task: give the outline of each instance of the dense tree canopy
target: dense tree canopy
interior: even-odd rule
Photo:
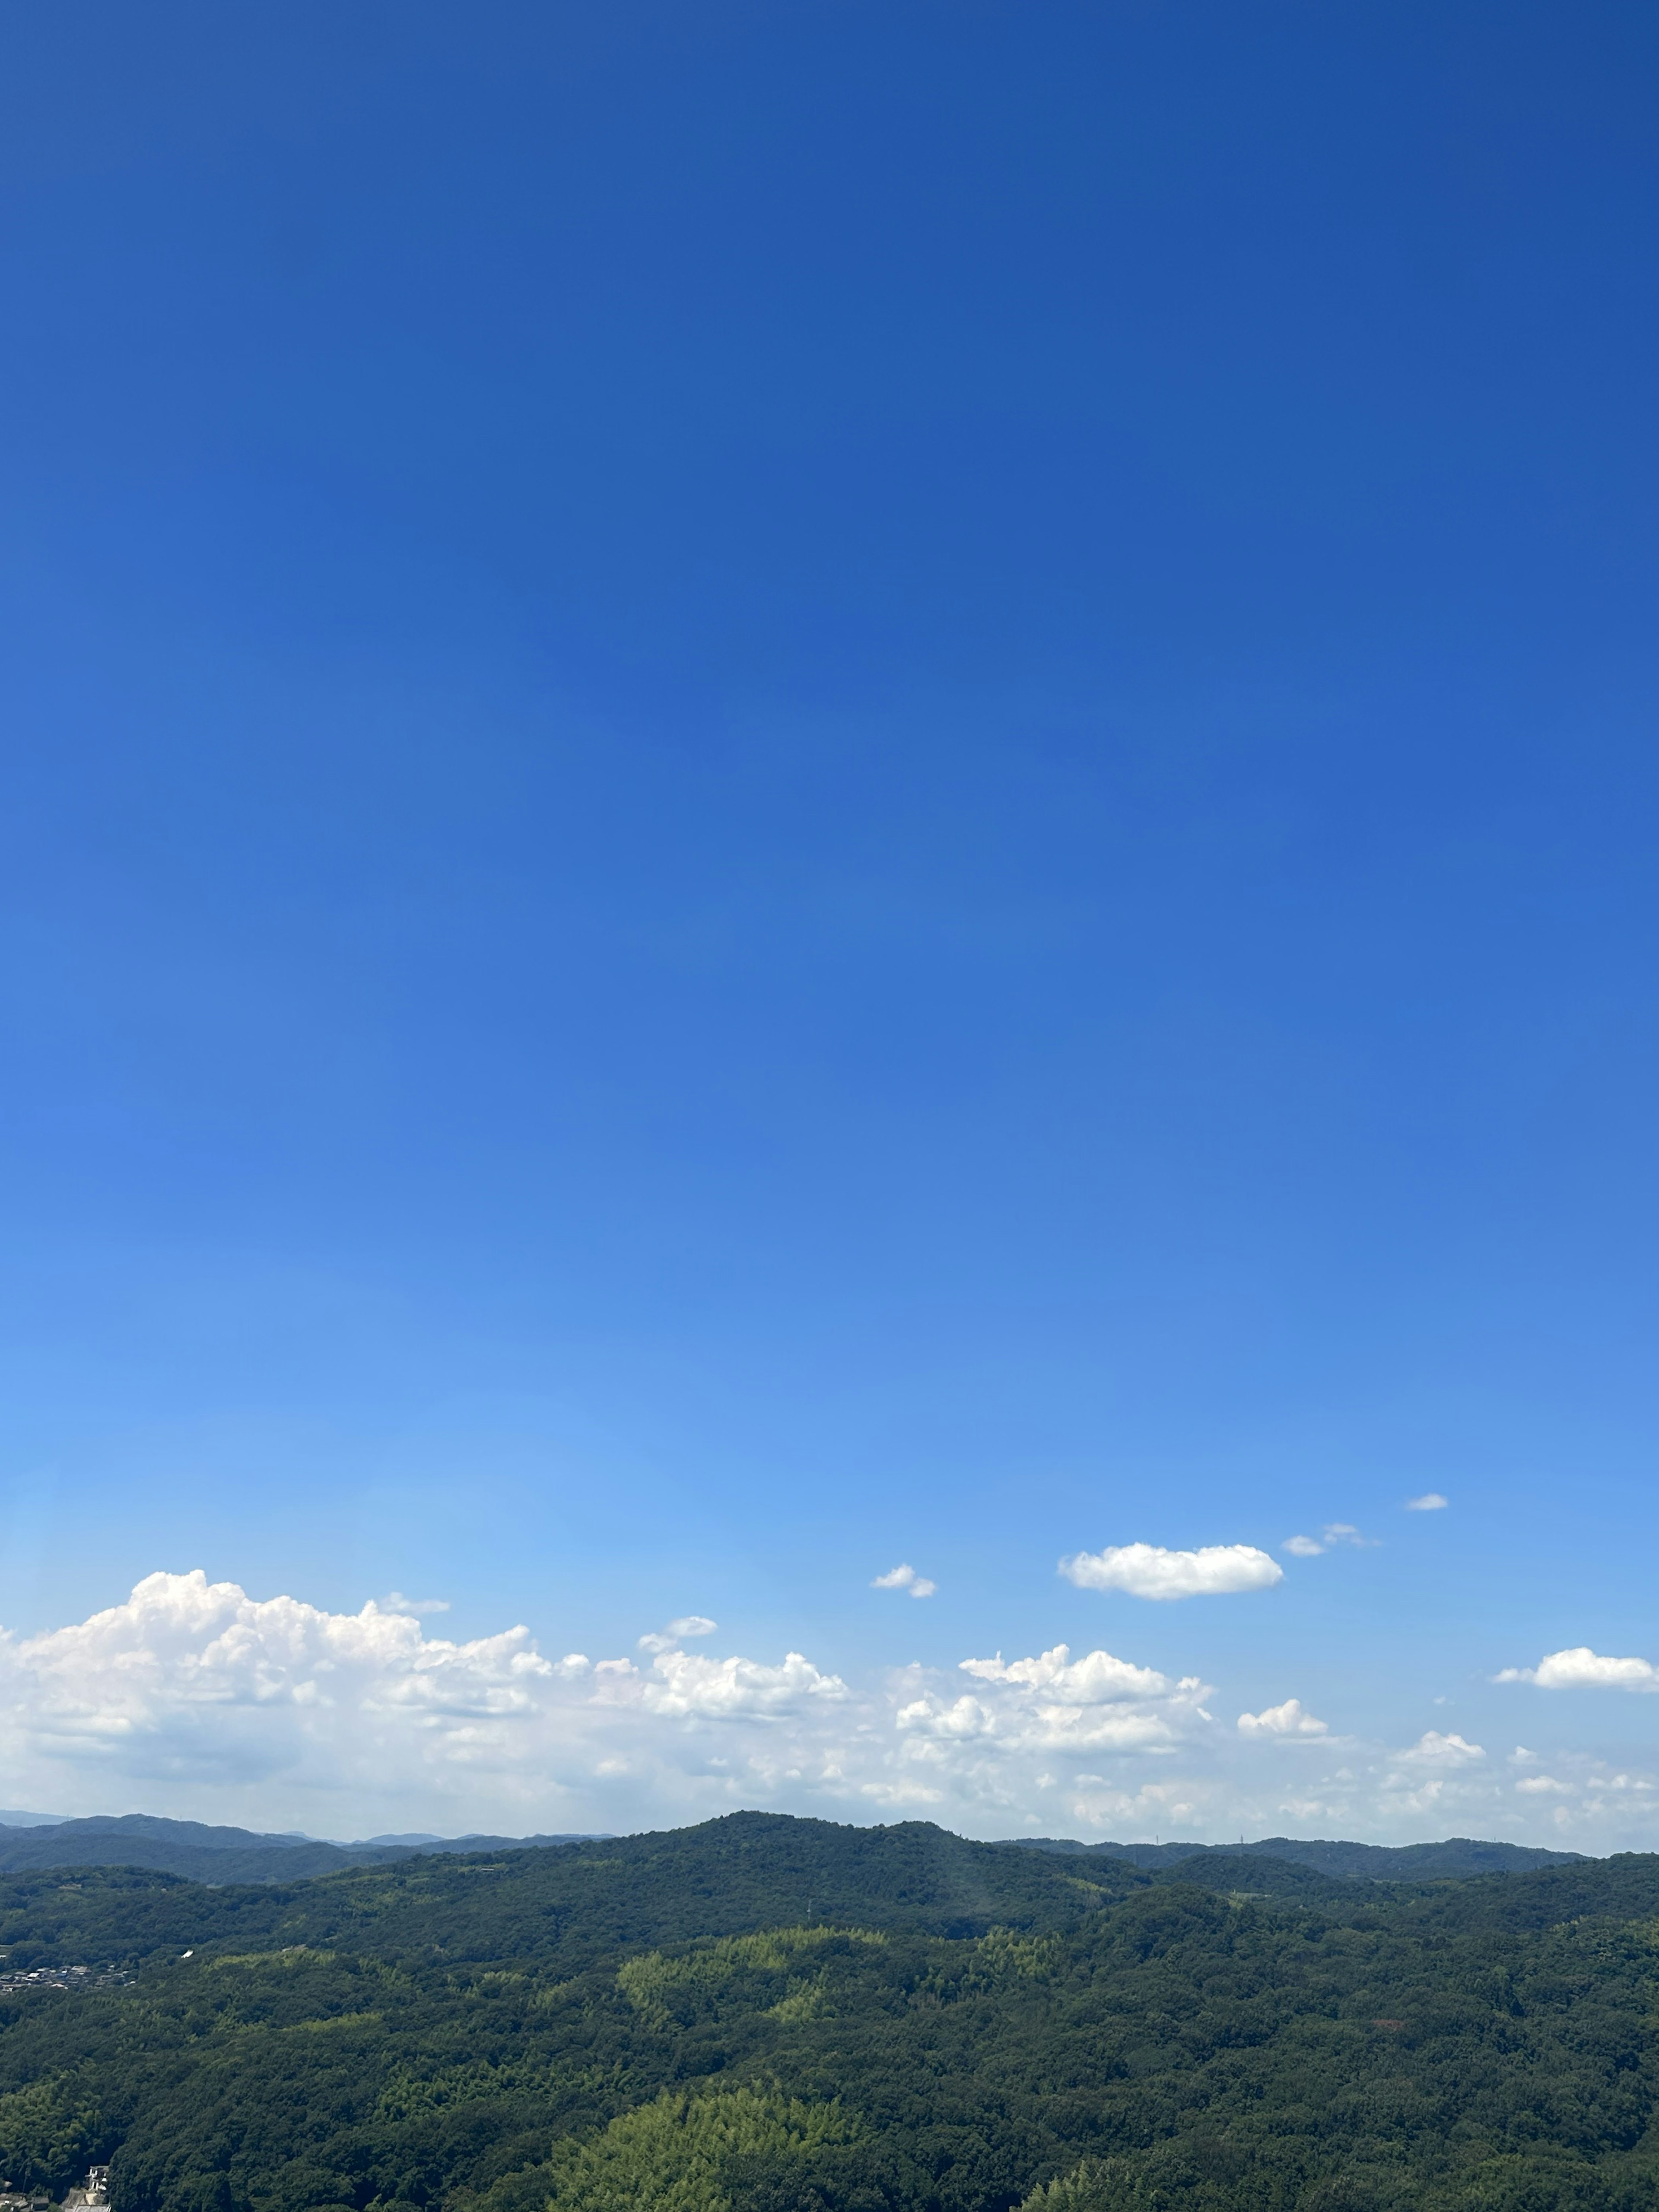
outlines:
[[[112,2158],[117,2212],[1629,2212],[1659,2205],[1659,1860],[1638,1856],[1437,1884],[1338,1883],[1279,1861],[1206,1861],[1202,1887],[1183,1873],[967,1844],[917,1823],[878,1832],[744,1815],[664,1838],[368,1870],[281,1889],[227,1890],[109,1870],[9,1881],[0,1891],[4,1961],[125,1963],[125,1986],[0,1990],[0,2172],[60,2191],[93,2159]]]

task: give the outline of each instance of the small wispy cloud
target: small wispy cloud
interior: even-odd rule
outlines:
[[[412,1599],[394,1589],[375,1602],[383,1613],[419,1617],[446,1613],[451,1609],[451,1601],[438,1598]]]
[[[714,1620],[701,1615],[687,1615],[671,1620],[663,1630],[641,1635],[637,1640],[637,1648],[654,1655],[673,1650],[684,1639],[704,1637],[715,1632],[719,1625]]]
[[[1318,1538],[1298,1534],[1285,1540],[1280,1548],[1291,1555],[1304,1558],[1318,1556],[1330,1549],[1346,1545],[1364,1548],[1376,1547],[1382,1540],[1364,1536],[1353,1524],[1334,1522],[1325,1525]]]
[[[1431,1491],[1405,1502],[1403,1510],[1414,1512],[1427,1512],[1445,1510],[1449,1503],[1445,1496],[1437,1492]]]
[[[1505,1668],[1492,1679],[1498,1683],[1523,1682],[1546,1689],[1610,1688],[1639,1692],[1659,1692],[1659,1668],[1644,1658],[1601,1656],[1588,1647],[1573,1647],[1546,1656],[1534,1668]]]
[[[936,1593],[938,1586],[934,1580],[921,1576],[908,1563],[902,1563],[893,1569],[872,1579],[871,1588],[885,1590],[905,1590],[914,1598],[921,1599],[929,1597]]]
[[[1264,1552],[1248,1545],[1212,1546],[1184,1551],[1138,1543],[1106,1548],[1096,1554],[1082,1553],[1060,1561],[1059,1571],[1079,1587],[1117,1591],[1151,1601],[1174,1601],[1202,1595],[1224,1595],[1270,1588],[1283,1580],[1283,1570]]]

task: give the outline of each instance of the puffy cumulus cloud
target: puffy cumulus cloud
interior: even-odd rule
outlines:
[[[1240,1713],[1237,1724],[1239,1733],[1246,1737],[1304,1741],[1326,1736],[1328,1724],[1309,1713],[1294,1696],[1257,1714]]]
[[[838,1676],[823,1674],[799,1653],[789,1652],[780,1666],[768,1666],[738,1656],[721,1660],[672,1650],[658,1654],[653,1664],[653,1678],[642,1685],[641,1698],[648,1711],[671,1717],[719,1717],[791,1715],[813,1699],[840,1701],[848,1696],[847,1686]]]
[[[1447,1509],[1449,1502],[1445,1496],[1437,1492],[1431,1491],[1405,1502],[1404,1510],[1415,1512],[1436,1511]]]
[[[234,1583],[210,1583],[200,1570],[185,1575],[154,1574],[137,1584],[128,1601],[75,1625],[0,1645],[0,1692],[12,1730],[57,1756],[98,1759],[162,1774],[187,1772],[198,1765],[268,1772],[293,1761],[305,1741],[326,1737],[347,1723],[354,1732],[473,1738],[528,1716],[553,1672],[522,1626],[467,1644],[428,1638],[413,1613],[387,1612],[373,1600],[356,1615],[333,1615],[286,1595],[257,1601]]]
[[[1398,1755],[1401,1759],[1427,1765],[1460,1766],[1485,1759],[1486,1755],[1483,1747],[1465,1740],[1461,1735],[1430,1730],[1425,1733],[1415,1744]]]
[[[1211,1719],[1201,1705],[1208,1687],[1195,1675],[1176,1680],[1097,1650],[1074,1660],[1063,1643],[1035,1657],[1006,1662],[1000,1657],[964,1660],[959,1666],[981,1686],[977,1695],[925,1694],[901,1705],[896,1718],[899,1730],[919,1741],[990,1743],[1015,1751],[1166,1750]]]
[[[873,1578],[870,1587],[884,1590],[906,1590],[912,1598],[923,1599],[936,1594],[937,1583],[933,1580],[919,1575],[908,1563],[902,1563],[894,1568]]]
[[[1504,1835],[1589,1850],[1651,1849],[1659,1839],[1659,1792],[1653,1776],[1561,1746],[1492,1761],[1466,1736],[1431,1731],[1406,1752],[1326,1732],[1294,1698],[1221,1726],[1198,1674],[1057,1642],[1033,1653],[864,1674],[798,1650],[733,1655],[689,1614],[653,1632],[676,1638],[663,1650],[617,1651],[541,1650],[523,1626],[469,1640],[379,1603],[336,1614],[290,1596],[263,1598],[198,1574],[151,1576],[123,1603],[38,1637],[0,1636],[0,1758],[16,1797],[70,1812],[151,1810],[347,1836],[392,1829],[618,1830],[669,1826],[748,1804],[852,1820],[927,1816],[973,1835],[1208,1838],[1301,1832],[1407,1841],[1434,1834]]]
[[[997,1717],[992,1706],[967,1694],[951,1701],[936,1696],[918,1698],[899,1706],[895,1720],[900,1731],[915,1731],[934,1738],[962,1741],[993,1737],[997,1732]]]
[[[1200,1595],[1230,1594],[1269,1588],[1283,1580],[1283,1571],[1266,1553],[1248,1545],[1211,1546],[1185,1552],[1139,1542],[1105,1549],[1097,1553],[1079,1553],[1060,1562],[1060,1572],[1079,1587],[1120,1591],[1145,1600],[1173,1601]]]
[[[1168,1697],[1177,1686],[1159,1672],[1119,1659],[1100,1649],[1073,1662],[1067,1645],[1061,1644],[1039,1656],[1005,1662],[1000,1654],[991,1659],[968,1659],[960,1662],[961,1670],[987,1683],[1014,1684],[1026,1689],[1039,1689],[1064,1703],[1080,1705],[1114,1703],[1125,1699]],[[1185,1678],[1179,1686],[1183,1690],[1196,1685],[1196,1678]]]
[[[1504,1668],[1494,1678],[1498,1683],[1528,1683],[1545,1689],[1609,1688],[1638,1692],[1659,1691],[1659,1668],[1644,1658],[1601,1656],[1588,1647],[1574,1647],[1547,1655],[1534,1668]]]
[[[149,1576],[125,1601],[82,1622],[27,1638],[0,1633],[0,1753],[10,1771],[58,1790],[78,1771],[89,1809],[125,1809],[140,1796],[172,1812],[188,1802],[261,1825],[309,1825],[337,1833],[378,1814],[419,1807],[422,1825],[477,1827],[483,1808],[495,1826],[614,1826],[656,1810],[670,1815],[753,1786],[720,1773],[706,1741],[710,1732],[762,1736],[847,1700],[846,1684],[793,1651],[778,1664],[685,1653],[676,1640],[643,1672],[629,1658],[544,1657],[523,1626],[468,1642],[432,1636],[417,1615],[371,1601],[356,1614],[333,1613],[286,1595],[263,1600],[198,1571]],[[714,1622],[692,1615],[670,1624],[678,1638],[713,1632]]]

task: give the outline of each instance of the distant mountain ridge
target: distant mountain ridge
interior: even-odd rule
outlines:
[[[479,1835],[431,1839],[417,1844],[385,1841],[347,1845],[289,1834],[272,1834],[152,1815],[128,1814],[15,1826],[0,1822],[0,1873],[76,1867],[128,1867],[225,1886],[301,1879],[436,1854],[463,1854],[545,1847],[596,1839],[589,1835],[567,1834],[509,1838]]]
[[[539,1834],[516,1838],[474,1833],[454,1838],[380,1836],[352,1844],[140,1814],[44,1822],[38,1815],[10,1826],[0,1818],[0,1874],[71,1868],[132,1868],[222,1887],[290,1881],[428,1856],[489,1854],[625,1840],[586,1834]],[[1586,1863],[1583,1854],[1461,1838],[1402,1846],[1279,1837],[1243,1844],[1085,1843],[1069,1838],[1017,1838],[1000,1847],[1120,1863],[1166,1880],[1184,1866],[1182,1879],[1214,1890],[1292,1893],[1320,1881],[1420,1881],[1522,1872]]]
[[[1161,1870],[1196,1859],[1267,1858],[1288,1862],[1335,1881],[1447,1879],[1497,1873],[1518,1873],[1585,1862],[1587,1854],[1461,1838],[1400,1846],[1385,1846],[1338,1840],[1307,1840],[1275,1837],[1239,1844],[1208,1844],[1176,1841],[1165,1844],[1082,1843],[1065,1838],[1015,1838],[1026,1848],[1058,1853],[1108,1856],[1128,1862],[1147,1871]]]

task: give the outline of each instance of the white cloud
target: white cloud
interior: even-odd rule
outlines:
[[[1640,1657],[1615,1657],[1599,1655],[1588,1647],[1574,1647],[1546,1656],[1535,1668],[1502,1669],[1493,1679],[1499,1683],[1526,1682],[1546,1689],[1615,1688],[1640,1692],[1659,1691],[1659,1668]]]
[[[554,1671],[521,1627],[465,1644],[428,1638],[413,1614],[385,1611],[373,1600],[356,1615],[331,1615],[288,1596],[254,1601],[236,1583],[210,1584],[200,1570],[185,1575],[154,1574],[137,1584],[128,1601],[77,1624],[21,1641],[0,1638],[0,1695],[10,1728],[56,1757],[91,1759],[151,1772],[186,1774],[202,1766],[268,1773],[294,1761],[303,1744],[346,1724],[374,1740],[416,1733],[440,1737],[505,1726],[529,1713]]]
[[[813,1698],[839,1700],[848,1695],[845,1683],[836,1675],[823,1674],[800,1654],[790,1651],[780,1666],[769,1667],[742,1657],[719,1659],[672,1650],[660,1653],[654,1661],[653,1674],[660,1679],[646,1683],[642,1693],[644,1705],[653,1712],[672,1717],[695,1715],[708,1717],[788,1714]]]
[[[1468,1741],[1458,1734],[1428,1730],[1421,1736],[1416,1744],[1400,1754],[1401,1759],[1427,1765],[1457,1766],[1484,1759],[1486,1755],[1483,1747]]]
[[[837,1710],[849,1697],[844,1682],[793,1652],[776,1665],[663,1650],[644,1674],[629,1658],[544,1657],[524,1626],[465,1643],[431,1636],[415,1615],[368,1602],[358,1614],[333,1614],[289,1596],[256,1600],[234,1583],[210,1583],[202,1571],[149,1576],[125,1601],[79,1623],[24,1639],[0,1632],[0,1759],[11,1774],[95,1810],[199,1810],[255,1824],[349,1833],[360,1825],[341,1801],[365,1808],[362,1826],[619,1826],[638,1814],[706,1807],[708,1723],[743,1724],[757,1745],[813,1713]],[[710,1633],[714,1624],[692,1615],[670,1625],[683,1635]],[[730,1784],[744,1802],[765,1793],[753,1783]]]
[[[437,1598],[411,1599],[394,1589],[384,1598],[376,1601],[380,1610],[388,1613],[420,1616],[440,1614],[451,1610],[451,1601]]]
[[[1060,1571],[1078,1586],[1121,1591],[1141,1599],[1172,1601],[1203,1595],[1229,1594],[1271,1587],[1283,1579],[1283,1571],[1266,1553],[1248,1545],[1210,1546],[1187,1552],[1137,1543],[1107,1547],[1097,1554],[1081,1553],[1060,1562]]]
[[[913,1598],[921,1599],[929,1597],[937,1592],[937,1583],[920,1575],[908,1563],[902,1563],[893,1569],[872,1579],[870,1587],[879,1589],[906,1589]]]
[[[705,1616],[688,1615],[670,1621],[663,1630],[642,1634],[637,1640],[637,1648],[650,1653],[661,1653],[673,1650],[683,1639],[703,1637],[716,1632],[719,1624]]]
[[[1576,1794],[1575,1786],[1547,1775],[1540,1775],[1520,1779],[1514,1785],[1516,1791],[1521,1794],[1544,1796],[1547,1795],[1571,1796]]]
[[[1443,1494],[1432,1491],[1406,1501],[1404,1510],[1415,1512],[1434,1511],[1447,1509],[1449,1501]]]
[[[1267,1708],[1258,1714],[1241,1713],[1236,1723],[1240,1733],[1249,1737],[1289,1739],[1318,1738],[1328,1734],[1328,1723],[1308,1713],[1294,1696],[1277,1706]]]
[[[991,1743],[1014,1751],[1065,1749],[1162,1750],[1210,1722],[1201,1705],[1208,1687],[1195,1675],[1176,1680],[1097,1650],[1074,1660],[1063,1643],[1036,1656],[1006,1662],[1000,1657],[967,1660],[959,1663],[981,1686],[977,1697],[928,1692],[902,1705],[896,1717],[898,1729],[916,1739]]]
[[[1066,1703],[1083,1705],[1170,1695],[1177,1686],[1158,1671],[1139,1667],[1097,1649],[1073,1662],[1068,1646],[1061,1643],[1039,1656],[1005,1663],[1000,1654],[991,1659],[969,1659],[959,1662],[962,1670],[985,1682],[1010,1684],[1042,1691]]]
[[[1327,1550],[1344,1545],[1364,1548],[1376,1547],[1380,1540],[1365,1537],[1353,1524],[1334,1522],[1325,1525],[1318,1540],[1302,1534],[1294,1535],[1282,1543],[1281,1549],[1297,1557],[1318,1557]]]
[[[1221,1726],[1198,1674],[1057,1643],[1031,1654],[859,1674],[823,1653],[732,1654],[690,1634],[693,1615],[667,1624],[686,1638],[657,1652],[542,1651],[523,1626],[468,1642],[378,1604],[337,1615],[288,1595],[263,1599],[200,1574],[151,1576],[124,1603],[39,1636],[0,1635],[0,1762],[18,1799],[73,1812],[152,1811],[334,1835],[410,1828],[502,1832],[666,1826],[747,1804],[851,1820],[929,1817],[970,1834],[1212,1838],[1290,1831],[1406,1841],[1432,1834],[1498,1835],[1590,1850],[1651,1849],[1659,1839],[1659,1792],[1653,1778],[1583,1747],[1507,1762],[1460,1736],[1431,1732],[1407,1753],[1325,1731],[1294,1698]],[[1521,1778],[1560,1785],[1517,1791]]]
[[[938,1698],[918,1698],[899,1708],[895,1724],[902,1730],[919,1730],[933,1736],[964,1740],[990,1737],[996,1733],[995,1717],[990,1708],[971,1696],[963,1695],[951,1703]]]

